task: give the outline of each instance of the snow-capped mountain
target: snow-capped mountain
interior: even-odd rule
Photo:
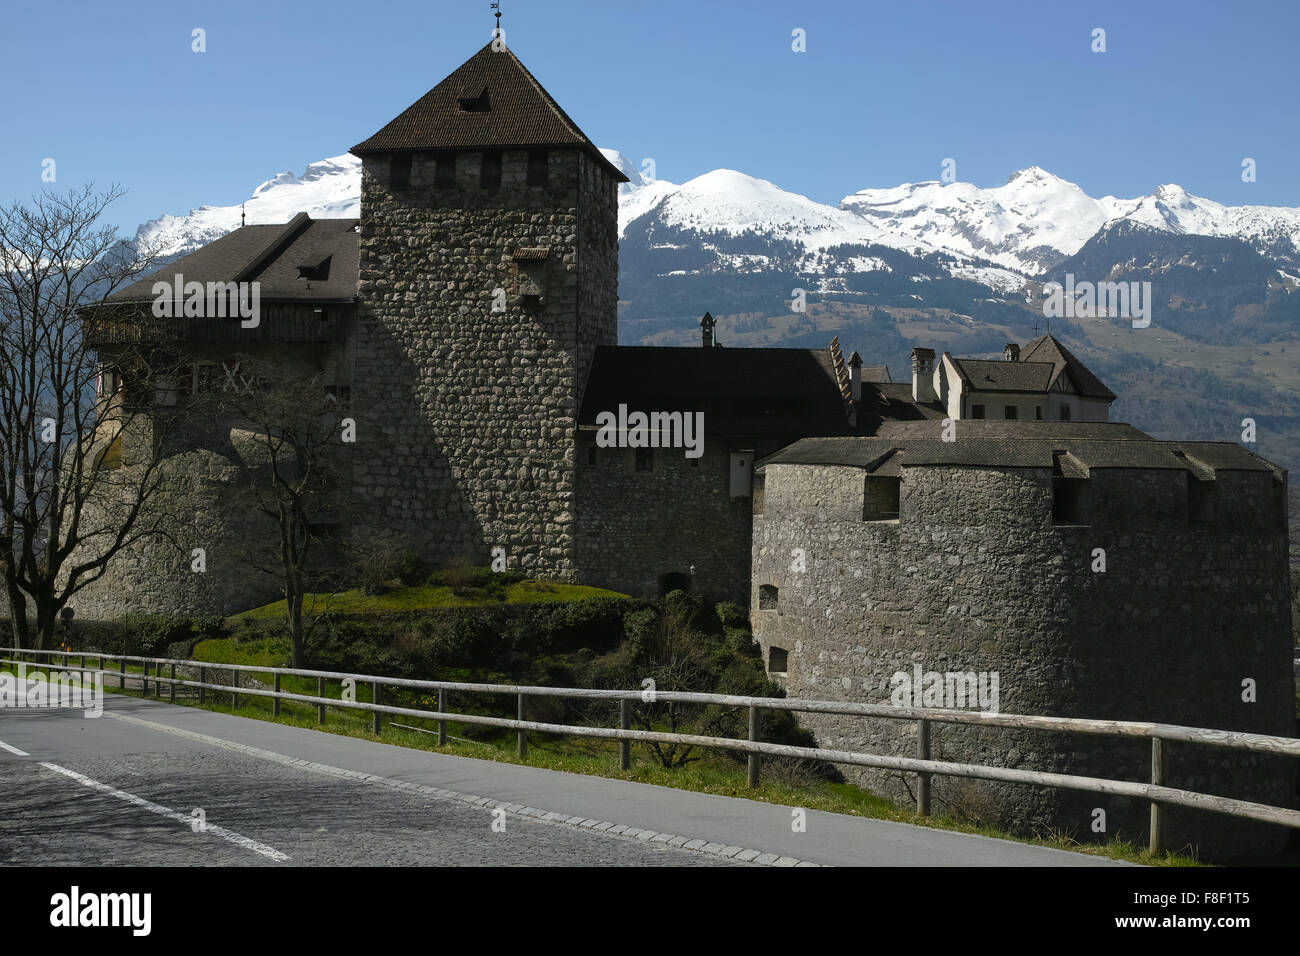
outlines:
[[[670,249],[685,244],[717,255],[691,258],[693,264],[676,271],[734,269],[743,273],[778,267],[826,277],[890,270],[882,256],[863,252],[870,248],[894,250],[918,257],[939,255],[947,274],[1005,293],[1023,288],[1025,277],[1043,275],[1080,250],[1109,223],[1124,219],[1172,234],[1242,239],[1263,255],[1290,267],[1300,266],[1300,208],[1225,205],[1192,195],[1176,185],[1161,185],[1150,195],[1133,199],[1088,196],[1080,187],[1033,165],[1013,174],[1003,186],[984,188],[968,183],[923,182],[859,191],[830,206],[735,170],[718,169],[678,184],[654,178],[650,162],[639,166],[615,149],[601,152],[630,178],[619,190],[619,238],[644,237],[651,248]],[[346,154],[310,164],[300,177],[284,171],[254,189],[242,208],[248,224],[284,222],[301,210],[321,219],[358,216],[361,160]],[[182,216],[165,215],[140,227],[136,243],[172,256],[187,253],[239,226],[241,207],[201,206]],[[755,239],[769,240],[770,249],[746,252]]]
[[[1095,200],[1075,184],[1055,176],[1036,166],[1015,172],[1002,187],[983,189],[967,183],[924,182],[885,189],[864,189],[844,199],[840,206],[875,221],[893,235],[914,237],[947,250],[983,257],[1028,275],[1038,275],[1075,253],[1106,224],[1122,218],[1176,234],[1243,238],[1263,254],[1294,259],[1300,239],[1300,209],[1254,206],[1230,207],[1191,195],[1177,185],[1161,185],[1149,196],[1124,200],[1109,195]]]
[[[298,212],[305,211],[315,218],[353,218],[360,214],[361,160],[349,153],[309,164],[301,177],[286,171],[259,185],[244,204],[242,210],[248,225],[285,223]],[[191,210],[187,215],[175,216],[166,214],[139,227],[136,238],[136,248],[148,249],[163,257],[172,257],[188,253],[238,228],[241,221],[241,206],[205,206]]]

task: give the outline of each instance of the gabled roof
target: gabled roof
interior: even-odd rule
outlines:
[[[149,275],[106,299],[106,304],[152,302],[155,282],[171,282],[178,273],[188,282],[260,282],[260,299],[312,302],[352,301],[358,293],[358,219],[313,219],[301,212],[285,225],[245,225]],[[300,279],[300,268],[309,266],[327,276],[319,279]]]
[[[461,66],[375,134],[352,148],[351,152],[359,156],[379,152],[426,151],[491,148],[572,147],[587,150],[617,182],[628,182],[627,177],[609,162],[509,49],[494,50],[492,41],[486,45]],[[471,109],[462,109],[462,101],[476,101]]]
[[[1116,397],[1090,370],[1049,333],[1030,341],[1022,350],[1019,363],[1005,363],[1018,364],[1029,362],[1048,362],[1054,367],[1049,387],[1054,386],[1062,374],[1067,374],[1078,394],[1084,397],[1113,401]]]
[[[1055,387],[1063,375],[1075,392],[1083,397],[1112,401],[1117,397],[1090,370],[1049,333],[1028,342],[1016,361],[962,358],[946,355],[969,391],[1045,393]]]
[[[1048,362],[1005,361],[959,358],[949,355],[948,358],[969,390],[976,391],[1045,393],[1053,382],[1054,366]]]
[[[840,435],[851,433],[830,353],[824,349],[605,346],[597,348],[579,416],[579,427],[594,428],[599,412],[617,412],[620,404],[626,404],[630,411],[703,411],[709,433],[751,436]]]

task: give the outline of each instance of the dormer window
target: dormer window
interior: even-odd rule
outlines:
[[[459,108],[461,112],[479,113],[491,111],[488,88],[484,87],[474,92],[467,92],[458,98]]]
[[[298,266],[298,278],[304,280],[328,281],[332,256],[326,256],[325,258],[315,263],[303,264]]]

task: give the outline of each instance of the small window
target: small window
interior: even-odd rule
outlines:
[[[1066,421],[1071,420],[1071,411],[1069,405],[1061,405],[1059,412],[1059,420]]]
[[[635,470],[638,472],[649,472],[653,471],[653,449],[639,448],[635,450]]]
[[[396,154],[391,157],[390,178],[390,187],[395,190],[405,190],[409,189],[412,162],[410,154]]]
[[[1088,479],[1055,476],[1053,480],[1053,524],[1086,524],[1086,507],[1088,484]]]
[[[502,176],[502,154],[498,151],[491,151],[482,153],[481,168],[481,188],[494,191],[500,187]]]
[[[981,420],[985,418],[985,405],[981,404],[973,404],[971,407],[971,418],[974,419]]]
[[[532,186],[545,187],[548,183],[548,168],[549,152],[545,150],[530,150],[528,154],[527,185]]]
[[[1188,525],[1194,527],[1203,527],[1210,524],[1213,502],[1212,503],[1213,482],[1200,479],[1189,472],[1186,476],[1187,482],[1187,503]]]
[[[787,676],[788,672],[788,653],[786,649],[774,646],[769,647],[768,669],[769,673],[775,676]]]
[[[1043,406],[1035,406],[1035,420],[1043,420]]]
[[[446,189],[456,187],[456,153],[443,152],[437,154],[435,158],[435,188]]]
[[[1004,408],[1004,420],[1016,420],[1018,417],[1018,406],[1012,405],[1006,405]]]
[[[777,586],[771,585],[761,585],[759,589],[759,610],[775,610],[778,606],[778,590]]]
[[[863,521],[898,520],[901,494],[901,478],[875,475],[864,478]]]

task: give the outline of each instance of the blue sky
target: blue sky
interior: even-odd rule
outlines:
[[[1168,181],[1228,204],[1300,205],[1300,126],[1294,109],[1300,3],[1107,2],[1103,3],[810,2],[502,0],[509,45],[597,144],[656,161],[658,177],[678,183],[718,167],[734,168],[830,203],[860,188],[938,178],[944,157],[956,159],[957,178],[992,187],[1025,165],[1040,165],[1098,195],[1136,196]],[[56,159],[59,190],[88,181],[129,187],[112,218],[127,231],[163,212],[182,213],[199,204],[236,204],[272,174],[343,152],[385,124],[488,40],[493,22],[486,0],[371,0],[367,3],[285,0],[125,1],[5,0],[7,120],[0,158],[0,201],[24,198],[41,188],[41,160]],[[1257,160],[1257,182],[1241,182],[1242,158]],[[207,53],[191,52],[191,30],[206,30]],[[1091,52],[1092,30],[1106,29],[1106,53]],[[791,31],[806,30],[806,53],[791,51]]]

